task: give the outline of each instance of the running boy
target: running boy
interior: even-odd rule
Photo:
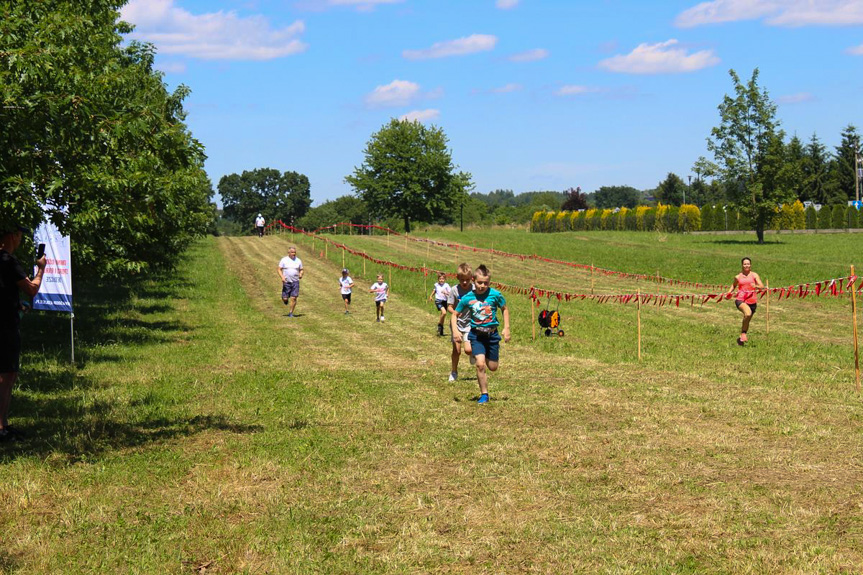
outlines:
[[[384,307],[387,300],[388,299],[389,287],[383,280],[383,274],[377,274],[377,282],[370,287],[370,293],[375,293],[376,316],[378,322],[385,322],[384,311]]]
[[[486,265],[479,265],[474,274],[474,290],[463,297],[454,309],[458,313],[469,309],[471,329],[466,339],[462,338],[466,345],[466,351],[473,354],[476,360],[477,377],[480,389],[479,405],[489,402],[487,369],[495,372],[499,365],[499,346],[501,339],[498,329],[497,310],[502,310],[504,324],[503,329],[503,341],[510,342],[509,315],[504,296],[497,290],[490,287],[490,273]]]
[[[440,313],[437,329],[439,337],[444,335],[444,323],[447,313],[447,301],[452,288],[446,282],[446,275],[443,271],[438,273],[438,282],[433,287],[428,299],[430,301],[434,298],[436,308]]]
[[[473,275],[471,265],[462,262],[457,269],[457,275],[458,283],[452,287],[447,300],[447,308],[451,316],[451,339],[452,345],[450,382],[456,381],[458,377],[458,366],[463,345],[462,340],[470,330],[470,313],[466,310],[459,314],[454,309],[461,299],[473,290]],[[469,355],[471,364],[475,364],[475,358]]]
[[[345,268],[342,270],[342,274],[339,279],[340,291],[345,307],[345,315],[349,314],[349,308],[351,301],[352,288],[354,287],[354,283],[352,279],[349,275],[349,270]]]

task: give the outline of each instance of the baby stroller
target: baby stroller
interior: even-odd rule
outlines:
[[[545,335],[551,337],[554,333],[559,337],[563,337],[565,334],[564,330],[558,329],[560,325],[561,317],[559,310],[560,300],[558,297],[557,308],[553,311],[550,310],[550,301],[551,297],[549,294],[549,299],[546,306],[546,309],[540,312],[538,318],[539,325],[543,328],[545,328]]]

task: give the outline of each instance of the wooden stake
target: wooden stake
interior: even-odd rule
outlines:
[[[533,299],[529,299],[529,305],[531,309],[531,316],[532,332],[533,342],[536,338],[536,322],[534,306],[535,306]]]
[[[642,357],[641,350],[641,311],[640,288],[637,291],[637,312],[638,340],[638,361],[640,362]]]
[[[365,278],[366,274],[366,260],[367,259],[363,258],[363,275]]]
[[[389,278],[388,285],[391,292],[392,290],[392,267],[389,267]]]
[[[770,300],[769,279],[765,281],[766,295],[765,305],[766,311],[766,336],[769,337],[770,329],[770,314],[769,312],[770,308],[769,306]]]
[[[325,240],[325,259],[328,259],[328,244],[329,242]]]
[[[857,321],[856,298],[856,283],[852,287],[852,304],[853,326],[854,347],[855,367],[855,373],[856,390],[859,395],[861,389],[859,359],[858,336]],[[851,276],[856,275],[853,264],[851,267]]]
[[[592,296],[594,293],[594,270],[593,263],[591,263],[591,283],[590,292]]]
[[[346,252],[345,248],[342,248],[342,266],[343,268],[347,267],[345,265]]]
[[[423,294],[425,297],[428,293],[427,286],[428,271],[426,267],[426,262],[423,262]]]

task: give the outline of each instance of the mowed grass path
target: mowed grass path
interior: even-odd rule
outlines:
[[[339,255],[324,261],[306,240],[298,249],[307,269],[296,319],[289,319],[280,300],[276,266],[291,241],[285,237],[209,239],[197,245],[174,278],[148,281],[121,295],[96,290],[78,295],[79,369],[65,367],[68,324],[45,316],[28,317],[26,366],[13,403],[13,419],[27,434],[25,441],[2,446],[0,572],[246,573],[559,572],[762,573],[856,572],[863,563],[861,398],[854,392],[849,354],[847,301],[800,302],[818,338],[801,340],[797,307],[777,316],[785,320],[744,350],[732,344],[738,318],[729,309],[645,310],[645,361],[634,356],[633,307],[592,306],[565,309],[567,337],[532,341],[528,303],[512,298],[515,339],[503,349],[501,372],[491,377],[491,405],[476,406],[476,381],[465,364],[460,372],[466,379],[449,384],[449,342],[433,335],[435,318],[419,283],[397,275],[385,325],[375,323],[371,296],[365,293],[376,269],[357,281],[352,315],[344,316],[337,288]],[[630,271],[610,258],[595,265]]]

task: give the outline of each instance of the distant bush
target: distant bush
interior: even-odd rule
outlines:
[[[814,206],[815,205],[810,204],[805,210],[805,229],[817,229],[818,213]]]
[[[843,229],[849,227],[847,217],[848,211],[846,205],[840,205],[838,204],[832,207],[832,228],[837,229]]]

